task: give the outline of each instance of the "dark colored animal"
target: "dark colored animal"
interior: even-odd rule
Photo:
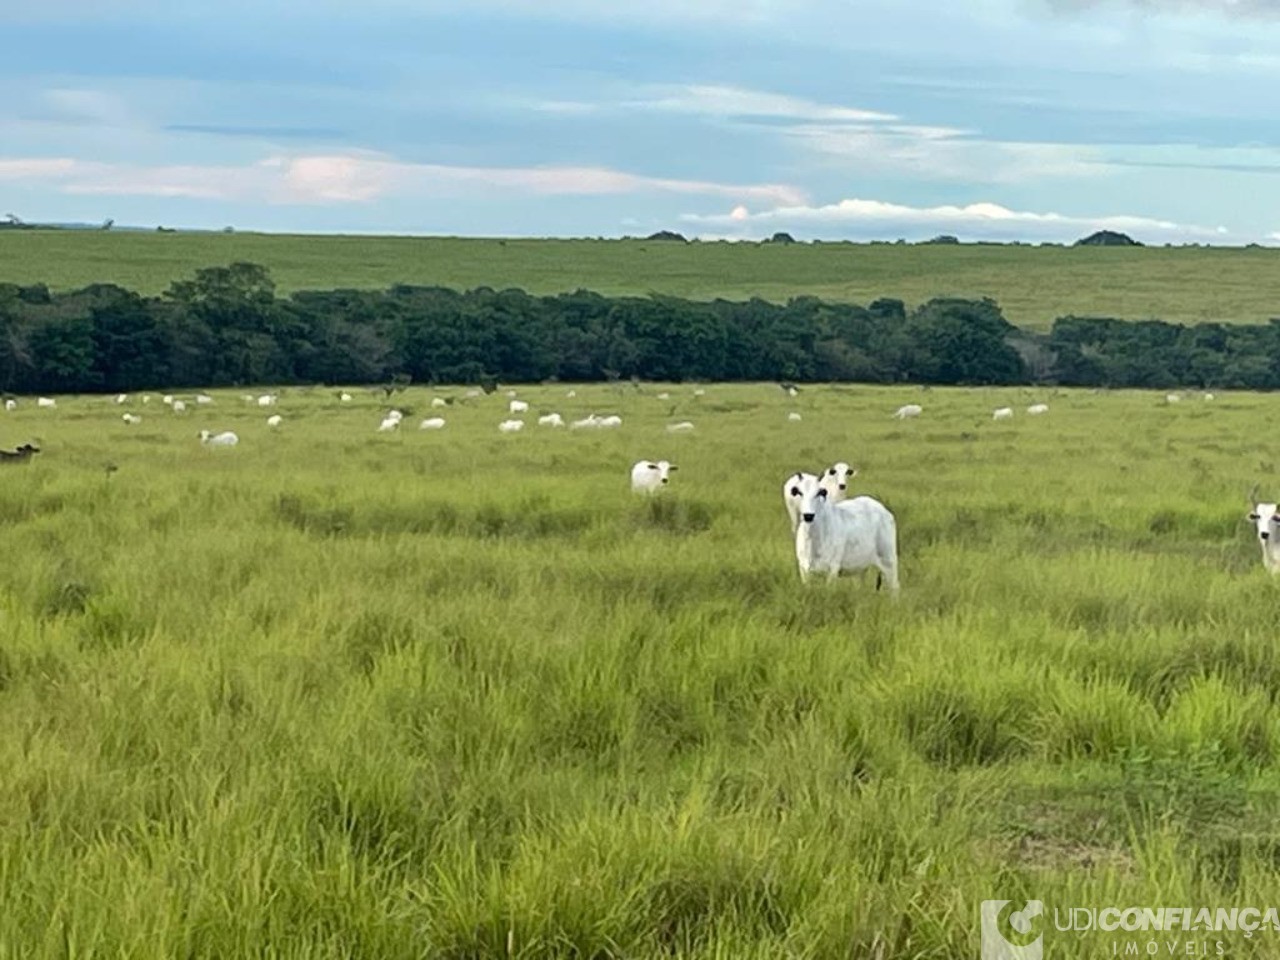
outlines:
[[[40,449],[28,443],[20,446],[11,451],[5,450],[0,450],[0,464],[26,463],[33,454],[40,452]]]

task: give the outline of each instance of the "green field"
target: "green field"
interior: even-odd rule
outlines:
[[[409,426],[396,436],[374,432],[386,405],[366,390],[344,405],[330,391],[280,390],[281,430],[231,391],[181,417],[152,402],[60,397],[58,409],[0,413],[0,446],[36,440],[44,450],[29,466],[5,467],[0,504],[0,957],[717,957],[979,957],[979,901],[1030,896],[1052,906],[1267,906],[1280,902],[1278,592],[1262,569],[1244,507],[1247,486],[1277,473],[1257,427],[1280,416],[1280,398],[1235,393],[1168,406],[1155,394],[811,387],[790,402],[776,386],[579,387],[571,400],[562,384],[520,391],[532,404],[525,433],[500,436],[505,394],[455,403],[444,432],[418,432],[433,394],[416,386],[397,398]],[[845,459],[861,468],[857,490],[880,497],[899,517],[902,595],[895,604],[864,578],[800,587],[779,487],[786,473]],[[626,474],[639,457],[678,462],[673,486],[651,501],[630,496]],[[535,413],[620,413],[617,432],[556,431],[531,425]],[[1085,941],[1049,928],[1046,956],[1111,956],[1116,935]],[[1278,933],[1220,934],[1230,957],[1275,957]],[[202,428],[237,430],[237,449],[204,450],[194,435]],[[925,405],[919,421],[895,422],[888,414],[906,401]],[[991,408],[1008,402],[1020,412],[1012,423],[992,423]],[[667,435],[665,424],[690,418],[695,434]],[[1043,398],[1050,413],[1027,419],[1021,408]]]
[[[202,267],[244,260],[269,266],[281,292],[339,287],[384,288],[397,283],[441,285],[465,289],[477,286],[518,287],[540,294],[586,288],[608,295],[661,293],[699,299],[760,297],[780,301],[799,294],[860,303],[891,296],[914,304],[936,296],[996,298],[1011,321],[1027,328],[1046,329],[1056,317],[1067,314],[1175,321],[1263,322],[1280,313],[1280,250],[1258,248],[1068,248],[980,245],[749,244],[571,240],[533,240],[72,231],[0,231],[0,282],[45,283],[60,290],[109,281],[151,295]]]

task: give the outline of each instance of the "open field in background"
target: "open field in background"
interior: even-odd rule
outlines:
[[[936,296],[993,297],[1014,324],[1046,330],[1057,317],[1068,314],[1176,321],[1263,322],[1280,313],[1280,250],[1259,248],[1061,248],[982,245],[754,244],[571,240],[514,240],[363,236],[109,232],[67,231],[0,231],[0,282],[46,283],[60,291],[106,281],[151,295],[200,268],[244,260],[267,265],[280,289],[383,288],[399,283],[468,288],[479,286],[518,287],[540,295],[583,288],[609,295],[662,293],[697,299],[761,297],[778,302],[800,294],[863,304],[880,297],[894,297],[915,304]]]
[[[134,428],[108,398],[60,398],[58,409],[0,413],[0,446],[36,439],[44,450],[31,465],[4,470],[0,507],[0,957],[978,957],[978,901],[1024,896],[1059,905],[1268,905],[1280,902],[1278,589],[1262,571],[1243,505],[1251,481],[1276,482],[1276,461],[1257,431],[1280,416],[1280,397],[1228,393],[1169,406],[1156,394],[812,386],[791,402],[775,385],[627,387],[525,388],[527,432],[500,436],[504,393],[449,408],[444,432],[418,432],[434,391],[413,387],[394,402],[413,411],[399,436],[374,433],[386,404],[366,390],[342,406],[330,390],[280,390],[280,432],[230,390],[178,417],[152,399]],[[880,497],[898,514],[903,592],[896,604],[856,579],[800,588],[779,488],[786,473],[840,459],[861,467],[856,491]],[[673,487],[649,503],[628,494],[629,464],[644,456],[679,463]],[[550,431],[531,421],[547,411],[622,415],[615,432]],[[1274,957],[1276,935],[1225,935],[1229,956]],[[194,434],[201,428],[238,430],[238,449],[203,450]],[[1078,943],[1050,930],[1048,956],[1082,956]],[[903,402],[925,405],[917,422],[888,417]],[[697,432],[668,436],[663,425],[687,417]],[[990,422],[993,406],[1017,407],[1014,423]],[[1050,414],[1026,419],[1021,408],[1043,398]]]

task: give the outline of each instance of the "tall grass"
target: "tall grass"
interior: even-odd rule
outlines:
[[[382,289],[401,283],[470,289],[478,286],[519,287],[540,295],[586,288],[608,295],[666,294],[696,299],[760,297],[779,302],[801,295],[865,304],[881,297],[897,297],[913,305],[938,296],[995,298],[1013,323],[1032,329],[1047,329],[1057,317],[1071,314],[1194,323],[1204,321],[1263,323],[1273,315],[1280,290],[1279,251],[1260,248],[1045,248],[1013,245],[755,244],[583,240],[446,238],[26,230],[0,232],[0,283],[46,283],[59,291],[109,281],[146,294],[157,294],[200,268],[245,260],[268,266],[281,291],[346,287]]]
[[[460,399],[441,433],[414,431],[433,393],[417,387],[395,399],[412,413],[401,435],[376,435],[384,401],[366,392],[344,406],[329,391],[281,390],[282,430],[230,392],[180,418],[153,399],[134,428],[106,398],[61,398],[55,412],[25,404],[0,420],[0,444],[36,441],[44,452],[0,479],[0,957],[977,957],[979,900],[1023,895],[1066,904],[1261,904],[1280,901],[1280,835],[1276,827],[1280,594],[1261,568],[1242,507],[1249,483],[1274,478],[1274,460],[1256,441],[1277,401],[1243,393],[1166,407],[1155,395],[813,387],[789,402],[775,385],[712,386],[698,399],[687,386],[522,390],[534,413],[620,413],[619,431],[497,433],[506,398]],[[862,469],[853,486],[883,499],[900,519],[903,595],[895,604],[863,578],[800,589],[778,488],[783,474],[844,458]],[[626,489],[631,462],[668,457],[682,468],[657,500],[636,500]],[[1045,398],[1049,415],[993,424],[990,409]],[[202,449],[199,428],[238,430],[235,450]],[[1231,956],[1272,956],[1274,939],[1231,940]],[[1057,956],[1110,948],[1105,940],[1057,940]],[[920,421],[896,422],[887,415],[908,400],[925,404]],[[695,421],[693,435],[667,435],[669,420]]]

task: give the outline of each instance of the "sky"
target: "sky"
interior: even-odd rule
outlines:
[[[642,236],[663,228],[702,238],[754,239],[785,230],[798,239],[919,240],[945,233],[967,240],[1072,241],[1098,228],[1121,230],[1146,243],[1280,244],[1280,0],[404,0],[200,0],[0,0],[0,211],[33,221],[276,231],[493,236]]]

